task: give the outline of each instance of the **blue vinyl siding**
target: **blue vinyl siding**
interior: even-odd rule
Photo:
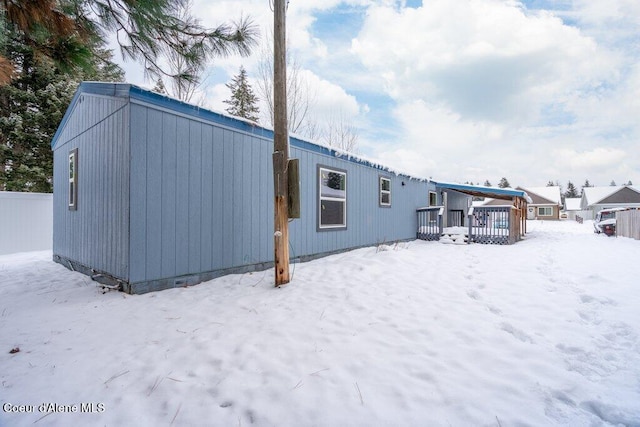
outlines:
[[[96,96],[96,112],[87,108],[90,94],[85,94],[83,104],[72,104],[54,141],[56,188],[55,248],[64,248],[60,254],[136,284],[164,281],[216,271],[268,263],[273,260],[273,219],[272,132],[248,123],[194,107],[127,85],[83,86],[84,90],[114,93],[114,97]],[[386,242],[416,238],[416,210],[428,204],[428,194],[434,184],[390,172],[364,161],[342,158],[326,148],[292,138],[290,157],[300,159],[300,218],[290,222],[291,257],[306,257]],[[347,230],[318,231],[318,164],[345,170],[347,175]],[[88,181],[79,183],[79,208],[87,205],[87,217],[72,227],[67,218],[65,186],[66,160],[69,149],[77,146],[64,141],[82,133],[79,171]],[[391,180],[391,207],[379,207],[379,178],[382,174]],[[85,172],[86,163],[95,165],[90,173]],[[111,113],[122,105],[126,107],[116,114]],[[93,245],[79,243],[88,239]]]
[[[147,181],[146,177],[147,159],[146,143],[148,136],[147,118],[149,113],[149,109],[131,106],[131,121],[139,125],[131,128],[131,153],[130,180],[131,184],[130,213],[130,243],[135,252],[131,251],[130,262],[130,278],[142,278],[147,277],[146,270],[146,248],[147,230],[146,226],[147,204]]]
[[[54,154],[54,217],[53,254],[89,266],[98,271],[104,271],[119,279],[127,280],[129,272],[128,254],[129,186],[129,150],[128,139],[129,111],[128,104],[121,99],[83,94],[74,106],[74,113],[58,132]],[[68,156],[70,151],[78,148],[78,190],[77,211],[68,211]]]
[[[133,233],[131,243],[131,265],[144,264],[144,268],[138,267],[130,278],[132,282],[157,280],[264,262],[268,262],[272,254],[274,243],[270,242],[273,214],[264,208],[272,209],[271,168],[265,165],[271,158],[269,141],[197,121],[158,111],[145,105],[132,104],[133,115],[141,118],[137,127],[131,131],[134,145],[147,146],[143,151],[139,146],[133,151],[145,153],[147,170],[144,176],[134,167],[132,183],[146,189],[143,198],[132,198],[132,212],[144,216],[131,221],[140,227],[144,224],[145,233]]]

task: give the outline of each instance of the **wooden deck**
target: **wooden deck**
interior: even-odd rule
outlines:
[[[511,205],[498,206],[476,207],[469,209],[466,218],[466,225],[461,225],[454,227],[443,228],[444,207],[434,207],[417,209],[418,223],[417,238],[422,240],[435,241],[439,240],[449,243],[473,243],[506,245],[513,244],[520,240],[524,233],[521,226],[522,222],[520,217],[522,212]]]

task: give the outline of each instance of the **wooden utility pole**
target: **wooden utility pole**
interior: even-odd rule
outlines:
[[[290,279],[289,274],[289,249],[288,226],[288,175],[287,170],[289,153],[288,142],[286,83],[286,6],[287,0],[274,0],[274,134],[273,170],[274,174],[274,249],[275,271],[275,285],[280,286],[288,283]]]

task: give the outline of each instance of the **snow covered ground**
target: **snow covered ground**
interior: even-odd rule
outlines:
[[[528,239],[512,246],[452,245],[419,241],[382,248],[367,248],[296,265],[291,285],[278,289],[272,287],[273,271],[223,277],[197,286],[135,296],[111,291],[104,293],[91,279],[52,263],[48,252],[0,256],[0,426],[43,425],[157,426],[161,425],[268,426],[388,426],[393,425],[472,426],[560,425],[581,426],[640,425],[640,241],[594,235],[591,222],[530,222]]]

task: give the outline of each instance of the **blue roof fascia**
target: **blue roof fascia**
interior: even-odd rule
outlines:
[[[64,128],[80,96],[85,93],[107,96],[122,97],[128,97],[156,106],[169,109],[176,112],[235,129],[266,139],[273,140],[274,132],[256,124],[209,110],[127,83],[81,82],[52,140],[51,145],[53,149],[59,136]],[[427,181],[426,179],[395,172],[389,168],[379,164],[308,141],[291,136],[289,140],[291,146],[308,151],[348,161],[359,164],[392,174],[422,181]]]
[[[526,198],[527,195],[525,191],[503,188],[496,188],[490,187],[476,186],[465,184],[443,183],[434,181],[436,188],[449,189],[453,190],[468,191],[479,191],[501,195]]]
[[[273,139],[273,131],[247,121],[224,115],[205,108],[203,108],[172,98],[132,85],[130,89],[130,94],[131,98],[162,107],[169,108],[174,111],[180,113],[240,130],[241,131],[267,139]]]
[[[273,140],[274,136],[274,131],[243,120],[202,108],[132,85],[130,90],[132,98],[163,107],[169,108],[180,113],[196,117],[208,121],[210,121],[267,139]],[[334,150],[333,149],[294,137],[290,135],[289,140],[291,146],[316,153],[342,159],[387,172],[392,173],[390,169],[381,165],[375,164],[369,161]],[[399,174],[408,178],[419,179],[403,174]]]

